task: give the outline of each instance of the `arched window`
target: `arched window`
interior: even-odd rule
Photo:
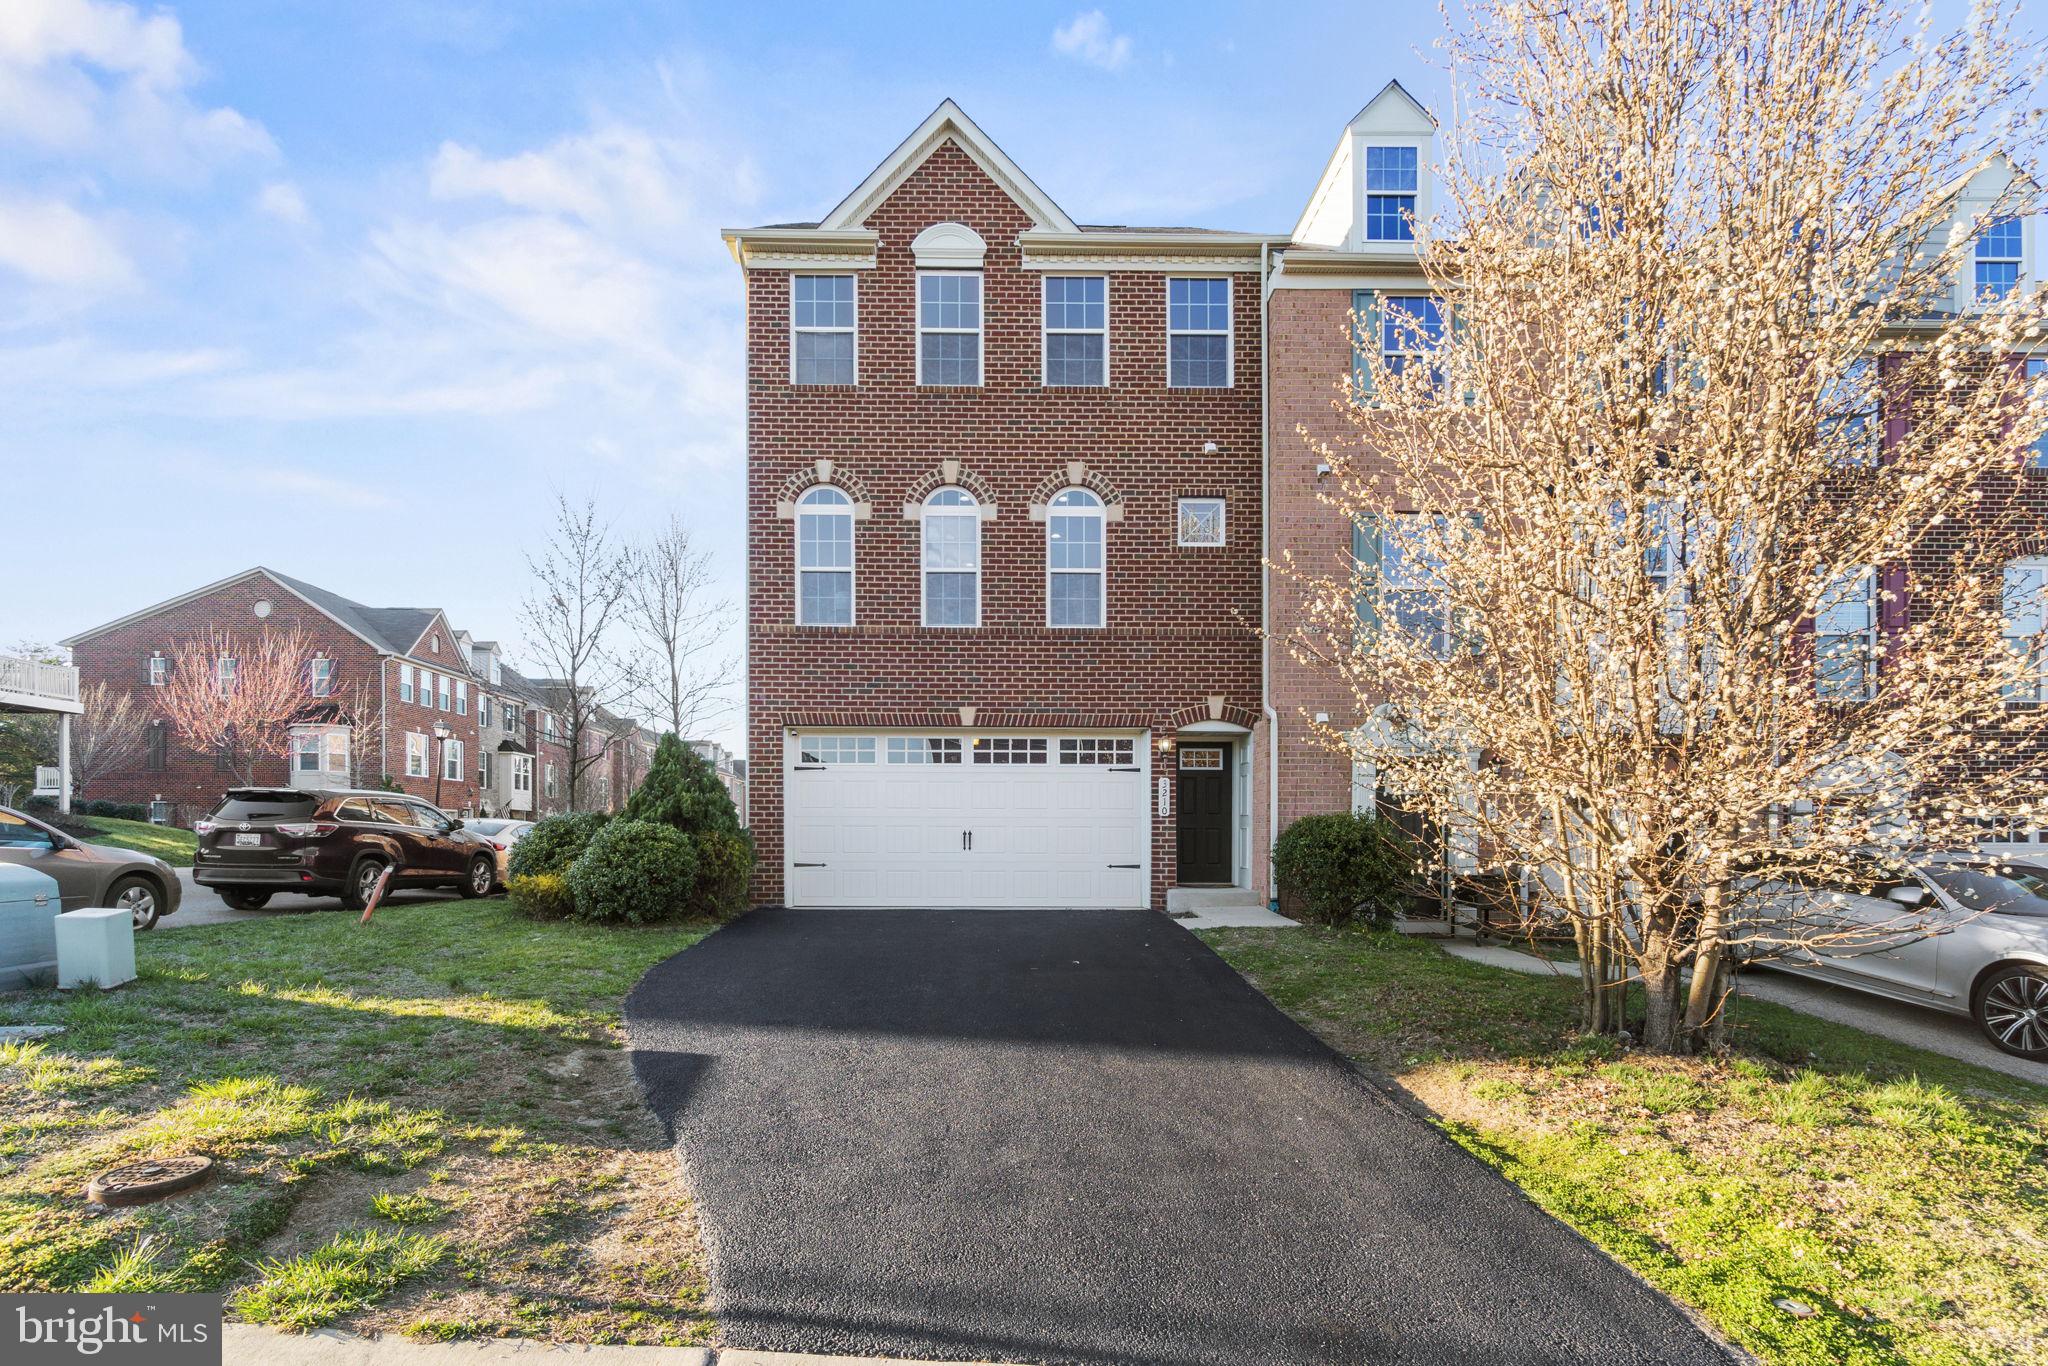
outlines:
[[[925,626],[972,627],[979,625],[979,595],[980,509],[977,500],[962,488],[948,486],[936,490],[924,500],[922,521],[923,621]]]
[[[1102,502],[1091,491],[1070,487],[1050,500],[1047,520],[1048,626],[1059,628],[1095,628],[1105,624],[1104,516]]]
[[[2006,644],[2016,654],[2022,673],[2007,690],[2007,696],[2017,701],[2048,701],[2048,675],[2043,672],[2048,663],[2043,644],[2048,644],[2048,558],[2025,558],[2012,561],[2005,566],[2003,590]]]
[[[847,494],[834,486],[821,485],[808,490],[797,502],[797,622],[806,625],[851,626],[854,620],[853,505]]]

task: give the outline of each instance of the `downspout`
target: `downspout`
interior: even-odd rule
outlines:
[[[379,656],[380,701],[379,708],[379,787],[384,776],[389,774],[390,766],[388,760],[388,712],[389,684],[388,671],[390,660],[388,656]],[[372,786],[365,781],[364,787]]]
[[[1261,245],[1261,497],[1261,621],[1262,627],[1261,690],[1262,712],[1267,722],[1268,816],[1261,880],[1267,892],[1269,909],[1277,913],[1279,900],[1273,879],[1271,851],[1278,836],[1279,730],[1276,710],[1272,702],[1272,671],[1270,547],[1273,513],[1271,504],[1270,378],[1271,336],[1271,242]]]

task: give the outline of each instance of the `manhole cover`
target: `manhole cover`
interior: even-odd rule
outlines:
[[[213,1159],[194,1155],[180,1155],[127,1163],[107,1170],[94,1177],[87,1189],[87,1199],[102,1205],[116,1207],[147,1203],[193,1187],[204,1181],[213,1167]]]

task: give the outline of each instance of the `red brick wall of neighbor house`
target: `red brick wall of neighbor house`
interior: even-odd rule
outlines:
[[[1235,384],[1227,390],[1167,389],[1164,272],[1109,272],[1110,384],[1106,389],[1041,388],[1040,272],[1021,270],[1016,238],[1030,221],[961,151],[943,144],[867,221],[880,235],[877,268],[858,273],[859,387],[790,386],[789,271],[749,271],[750,819],[760,858],[753,895],[762,902],[782,899],[783,730],[830,717],[839,724],[958,725],[957,707],[977,707],[976,725],[1143,726],[1171,732],[1176,714],[1220,693],[1242,723],[1257,716],[1259,681],[1259,319],[1257,274],[1234,274]],[[929,224],[962,221],[984,238],[984,386],[975,390],[916,387],[913,238]],[[857,627],[845,630],[794,626],[794,525],[776,517],[776,503],[819,457],[835,462],[835,480],[865,488],[874,516],[855,525]],[[1045,485],[1063,486],[1068,461],[1081,461],[1124,501],[1124,520],[1106,524],[1107,629],[1057,632],[1045,627],[1045,526],[1027,513]],[[946,458],[989,489],[1000,515],[982,526],[982,622],[978,630],[920,628],[919,527],[901,509],[930,490]],[[1228,545],[1209,549],[1176,548],[1177,497],[1203,494],[1228,498]],[[1153,902],[1160,905],[1174,872],[1174,824],[1154,817]]]
[[[1350,289],[1275,289],[1269,307],[1271,552],[1276,562],[1288,551],[1301,572],[1324,576],[1348,572],[1352,531],[1342,512],[1319,501],[1317,491],[1331,481],[1315,474],[1320,457],[1309,441],[1356,442],[1356,430],[1341,411],[1341,385],[1352,367]],[[1361,719],[1349,687],[1333,669],[1297,662],[1283,643],[1308,629],[1302,584],[1278,572],[1272,578],[1271,702],[1277,718],[1280,769],[1278,831],[1308,813],[1350,809],[1352,764],[1315,735],[1310,717],[1325,712],[1334,724],[1347,727]]]
[[[359,683],[373,699],[379,694],[379,656],[370,646],[283,588],[260,579],[234,584],[82,642],[72,652],[83,683],[103,682],[150,698],[144,662],[154,649],[171,655],[181,643],[220,630],[238,639],[253,640],[263,631],[303,630],[314,647],[336,660],[335,688],[344,693]],[[165,768],[151,771],[143,759],[99,782],[85,797],[144,803],[158,798],[173,803],[173,820],[184,825],[215,807],[223,790],[238,780],[209,756],[195,753],[172,737],[167,740]],[[431,798],[433,782],[403,779],[403,729],[423,723],[430,734],[432,720],[419,709],[397,703],[397,667],[391,662],[388,722],[392,746],[388,763],[402,788]],[[259,783],[288,782],[287,761],[282,755],[260,761],[255,772]],[[476,800],[473,776],[464,784],[444,784],[443,804],[457,806]],[[459,735],[467,721],[473,742],[474,708],[466,719],[448,712],[449,724]],[[358,736],[358,743],[372,746],[368,772],[374,774],[376,735]],[[269,600],[273,613],[260,621],[253,612],[257,600]]]

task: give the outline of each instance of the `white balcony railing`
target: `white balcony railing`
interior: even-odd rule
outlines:
[[[14,656],[0,655],[0,705],[35,708],[76,713],[79,709],[80,694],[79,673],[74,666],[49,664]]]

